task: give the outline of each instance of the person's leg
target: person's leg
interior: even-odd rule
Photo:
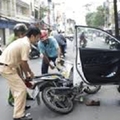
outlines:
[[[18,118],[24,116],[25,115],[24,111],[25,111],[26,100],[27,90],[25,85],[23,81],[18,78],[17,80],[20,82],[16,82],[20,85],[17,85],[17,89],[15,88],[12,89],[14,98],[14,112],[13,116],[14,118]],[[15,80],[17,77],[16,75]]]
[[[9,105],[14,106],[13,103],[14,105],[14,100],[13,96],[11,92],[11,91],[10,89],[9,94],[8,101]],[[17,67],[19,68],[16,68],[18,75],[22,78],[23,78],[23,74],[22,74],[20,66]]]
[[[61,52],[64,58],[64,45],[61,45]]]
[[[82,44],[82,39],[80,39],[80,47]]]
[[[9,90],[9,94],[8,101],[9,105],[14,106],[13,104],[14,102],[13,94],[12,96],[11,90]]]
[[[87,41],[88,40],[84,39],[84,45],[86,45]]]
[[[17,73],[18,72],[16,72],[8,67],[7,67],[1,75],[5,78],[6,78],[10,87],[10,89],[14,98],[14,111],[13,118],[20,118],[24,116],[25,114],[26,97],[26,93],[27,91],[26,87],[24,83]]]
[[[63,51],[63,55],[65,58],[65,56],[66,50],[65,52],[66,48],[66,45],[63,45],[62,47]]]
[[[11,92],[11,91],[10,89],[9,94],[8,101],[9,105],[14,106],[14,100],[13,96]],[[20,66],[19,65],[17,69],[16,67],[17,72],[21,79],[22,77],[23,79],[23,74],[22,74]]]
[[[9,105],[14,106],[14,100],[13,96],[11,92],[11,91],[10,89],[9,94],[8,101]],[[19,77],[23,79],[23,77],[24,79],[23,74],[21,70],[21,66],[18,66],[17,70],[16,68],[18,75],[21,76]],[[28,100],[32,100],[34,99],[30,97],[28,93],[27,94],[26,99]],[[30,106],[26,106],[26,108],[27,110],[27,107],[31,107]]]
[[[20,64],[17,68],[17,72],[21,79],[24,79],[24,76],[21,65]],[[28,100],[32,100],[34,99],[30,97],[28,93],[27,94],[26,99]],[[25,81],[24,80],[24,82],[25,82]],[[13,102],[14,102],[14,101],[13,100]]]
[[[42,65],[42,69],[41,70],[42,74],[44,74],[48,73],[48,68],[49,66],[47,62],[46,64],[46,62],[43,58]]]

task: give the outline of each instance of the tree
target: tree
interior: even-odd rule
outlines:
[[[86,15],[86,21],[87,25],[92,26],[96,26],[94,25],[95,13],[93,12],[89,13]]]
[[[104,10],[103,6],[98,6],[95,12],[89,12],[86,16],[86,21],[87,25],[97,27],[103,27],[104,26],[104,22],[105,8]]]

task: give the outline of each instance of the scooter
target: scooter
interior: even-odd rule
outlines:
[[[32,59],[40,58],[39,57],[40,53],[38,49],[37,44],[32,44],[31,46],[31,50],[29,54],[29,58]]]
[[[86,39],[84,43],[83,40],[80,44],[81,47],[84,48],[87,46],[87,41]]]
[[[53,111],[61,114],[65,114],[69,113],[73,110],[74,106],[73,101],[79,101],[80,97],[80,96],[82,93],[93,94],[97,93],[100,89],[102,87],[98,85],[96,86],[89,86],[85,84],[83,83],[85,82],[81,82],[81,85],[77,86],[74,86],[73,83],[73,64],[71,62],[67,61],[63,61],[59,63],[62,64],[62,68],[60,68],[61,65],[56,66],[59,72],[61,73],[57,74],[54,74],[54,76],[51,76],[49,73],[49,78],[54,79],[52,78],[57,78],[57,81],[51,81],[52,85],[50,86],[45,86],[43,90],[42,91],[42,99],[46,106]],[[84,85],[84,90],[83,88]]]
[[[58,71],[58,73],[46,74],[38,76],[35,77],[32,81],[28,81],[26,82],[26,86],[28,86],[28,92],[31,98],[36,99],[38,104],[38,106],[41,102],[40,98],[40,94],[41,92],[42,99],[46,106],[53,111],[56,112],[64,114],[66,114],[72,111],[74,107],[73,101],[70,99],[75,99],[75,100],[79,99],[78,93],[79,95],[82,91],[83,92],[90,94],[93,94],[99,91],[100,87],[101,86],[94,86],[94,89],[88,86],[85,87],[84,90],[80,91],[78,90],[82,88],[80,87],[77,88],[73,86],[73,63],[70,62],[63,59],[59,61],[58,61],[55,67]],[[69,96],[64,93],[67,92],[65,93],[69,92],[70,93]],[[29,80],[28,78],[27,80]],[[61,95],[62,93],[62,97]]]

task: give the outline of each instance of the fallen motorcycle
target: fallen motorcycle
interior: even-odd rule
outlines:
[[[30,97],[33,97],[35,100],[37,97],[38,104],[40,103],[40,99],[39,94],[41,91],[42,99],[43,101],[48,108],[55,112],[62,113],[62,114],[66,114],[72,111],[74,107],[73,99],[77,99],[77,96],[79,99],[79,95],[83,92],[87,92],[85,93],[91,94],[96,93],[100,88],[100,86],[96,86],[92,87],[95,89],[91,89],[91,87],[89,86],[84,87],[84,89],[82,89],[82,86],[76,87],[73,86],[73,81],[72,74],[73,64],[71,62],[62,60],[62,61],[59,62],[56,67],[59,72],[60,73],[45,74],[40,76],[36,76],[32,82],[34,81],[33,88],[32,86],[33,91],[32,95],[35,95]],[[66,69],[67,67],[67,71]]]
[[[81,95],[84,91],[85,92],[89,94],[92,94],[98,92],[100,88],[100,86],[94,86],[94,93],[92,89],[92,92],[88,85],[86,89],[84,85],[83,86],[83,82],[79,85],[81,86],[74,87],[72,81],[71,83],[66,81],[64,81],[63,84],[63,86],[57,86],[59,87],[51,86],[45,87],[45,88],[42,92],[42,98],[47,107],[54,111],[55,112],[62,114],[66,114],[72,111],[74,106],[74,101],[80,101]]]
[[[42,76],[37,76],[33,79],[35,79],[35,82],[34,80],[29,82],[26,82],[26,86],[28,86],[28,90],[27,90],[31,98],[36,99],[39,106],[41,102],[39,101],[41,101],[40,98],[40,91],[42,95],[42,99],[46,106],[52,110],[56,112],[56,109],[52,108],[56,106],[57,105],[55,105],[51,107],[50,105],[52,101],[52,105],[54,103],[58,104],[57,103],[59,104],[66,103],[66,105],[64,109],[65,110],[60,112],[64,113],[68,113],[73,110],[73,102],[68,98],[66,97],[68,96],[64,96],[65,99],[61,99],[60,102],[59,101],[58,103],[56,98],[56,102],[54,98],[50,103],[49,105],[49,101],[47,101],[46,97],[46,93],[44,92],[48,89],[47,88],[55,87],[54,88],[58,86],[61,87],[62,87],[65,82],[62,80],[60,80],[64,77],[60,75],[62,74],[56,74],[58,73],[53,74],[46,74]]]
[[[59,72],[60,73],[45,74],[40,76],[36,76],[32,81],[27,81],[26,84],[28,87],[28,92],[30,96],[34,99],[36,99],[38,104],[40,104],[40,98],[39,94],[41,91],[42,97],[42,99],[46,106],[52,110],[55,111],[57,111],[51,108],[53,107],[50,107],[49,101],[45,101],[48,99],[46,99],[46,95],[45,91],[48,89],[46,88],[55,87],[53,88],[58,87],[63,87],[67,82],[67,84],[71,84],[71,81],[68,81],[67,77],[69,76],[68,71],[67,72],[63,72],[65,71],[59,66],[60,67],[56,67]],[[67,103],[64,111],[61,112],[64,113],[68,113],[73,110],[73,102],[68,98],[67,97],[66,95],[64,101],[62,98],[61,103],[63,101],[63,103]],[[54,101],[56,99],[52,99],[54,100],[50,102],[53,102],[51,103],[55,102],[59,103],[61,102]],[[69,65],[69,72],[72,67],[72,64],[70,67]],[[60,63],[63,65],[63,62]]]

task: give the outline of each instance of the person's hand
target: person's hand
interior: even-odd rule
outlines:
[[[34,78],[34,74],[35,73],[31,72],[27,74],[26,79],[27,80],[29,81],[33,79]]]
[[[26,79],[25,84],[28,88],[33,88],[33,84],[29,81],[28,82]]]
[[[49,65],[51,69],[54,69],[55,67],[52,61],[51,63],[50,61]]]
[[[51,65],[49,65],[51,69],[54,69],[56,67],[54,66],[50,64]]]
[[[58,57],[56,60],[56,64],[59,65],[63,66],[64,64],[64,59]]]
[[[42,60],[44,56],[41,52],[40,57]]]
[[[34,78],[34,73],[32,71],[30,74],[31,79],[32,78]]]
[[[60,57],[57,57],[55,63],[58,64],[60,63],[61,59]]]

